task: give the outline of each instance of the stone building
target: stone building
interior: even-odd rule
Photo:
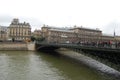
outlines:
[[[5,26],[0,26],[0,40],[3,41],[7,39],[7,27]]]
[[[115,36],[115,40],[120,41],[120,36]]]
[[[73,26],[75,27],[69,30],[75,31],[74,32],[77,36],[78,41],[77,39],[78,43],[79,41],[82,42],[96,42],[100,41],[102,35],[102,31],[98,29],[93,29],[87,28],[80,26],[82,27]]]
[[[43,25],[43,27],[41,29],[42,33],[42,37],[47,37],[48,35],[48,33],[49,29],[54,28],[47,25]]]
[[[103,34],[101,38],[101,41],[105,42],[110,41],[114,41],[115,39],[115,37],[111,35],[109,35]]]
[[[71,43],[75,42],[77,37],[74,33],[73,31],[62,29],[49,29],[48,32],[47,40],[48,42],[59,43]]]
[[[97,29],[92,29],[80,27],[68,28],[58,28],[47,26],[44,25],[42,28],[42,36],[45,37],[47,42],[62,43],[78,43],[83,42],[81,43],[90,42],[96,42],[100,40],[102,35],[102,31],[101,31]]]
[[[23,22],[25,23],[21,23],[20,24],[19,19],[15,19],[17,18],[13,19],[13,20],[9,26],[8,29],[8,39],[22,40],[30,39],[31,35],[31,27],[29,23]]]
[[[41,30],[36,30],[38,29],[34,30],[33,35],[35,38],[39,38],[43,35],[42,34]]]

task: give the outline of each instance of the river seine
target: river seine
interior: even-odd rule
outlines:
[[[40,52],[22,51],[0,51],[0,80],[120,80],[113,76],[102,72],[89,67],[81,63],[79,63],[71,59],[61,55],[57,55],[49,53]]]

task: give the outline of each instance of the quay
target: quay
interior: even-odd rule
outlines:
[[[26,51],[30,50],[28,51],[34,51],[35,49],[35,43],[31,42],[0,42],[0,50],[3,51],[9,50],[16,51],[14,50],[18,51],[22,51],[22,50]]]

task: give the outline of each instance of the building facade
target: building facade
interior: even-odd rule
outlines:
[[[42,28],[42,33],[43,37],[45,37],[47,42],[62,43],[78,43],[93,42],[97,42],[101,40],[102,33],[103,32],[97,29],[91,29],[80,27],[66,28],[58,28],[46,26],[44,25]]]
[[[8,28],[8,39],[22,40],[30,39],[31,37],[31,27],[29,23],[23,22],[25,23],[21,23],[20,24],[19,19],[13,19],[13,20]]]
[[[109,41],[115,41],[115,37],[110,35],[104,35],[106,34],[102,35],[101,40],[102,41],[106,42]]]
[[[62,29],[61,30],[59,29],[49,29],[48,32],[47,40],[48,42],[57,43],[73,43],[77,40],[77,36],[75,35],[73,31],[66,30]]]
[[[102,31],[98,29],[93,29],[87,28],[80,26],[81,27],[73,26],[75,27],[69,30],[75,31],[73,32],[77,35],[77,39],[79,39],[76,41],[81,42],[96,42],[100,41],[102,35]]]
[[[34,30],[33,35],[35,38],[39,38],[43,35],[42,34],[41,30],[36,30],[38,29]]]
[[[0,40],[3,41],[7,39],[7,27],[5,26],[0,26]]]

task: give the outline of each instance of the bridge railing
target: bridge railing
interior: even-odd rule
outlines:
[[[120,46],[119,46],[115,44],[97,44],[91,43],[93,44],[81,43],[52,43],[54,42],[50,43],[49,43],[45,41],[41,41],[43,42],[36,41],[37,44],[45,45],[54,46],[60,46],[58,47],[62,46],[60,47],[64,46],[68,47],[67,46],[71,47],[69,46],[74,47],[82,47],[95,48],[100,48],[103,49],[101,48],[108,49],[119,49],[120,51]]]

